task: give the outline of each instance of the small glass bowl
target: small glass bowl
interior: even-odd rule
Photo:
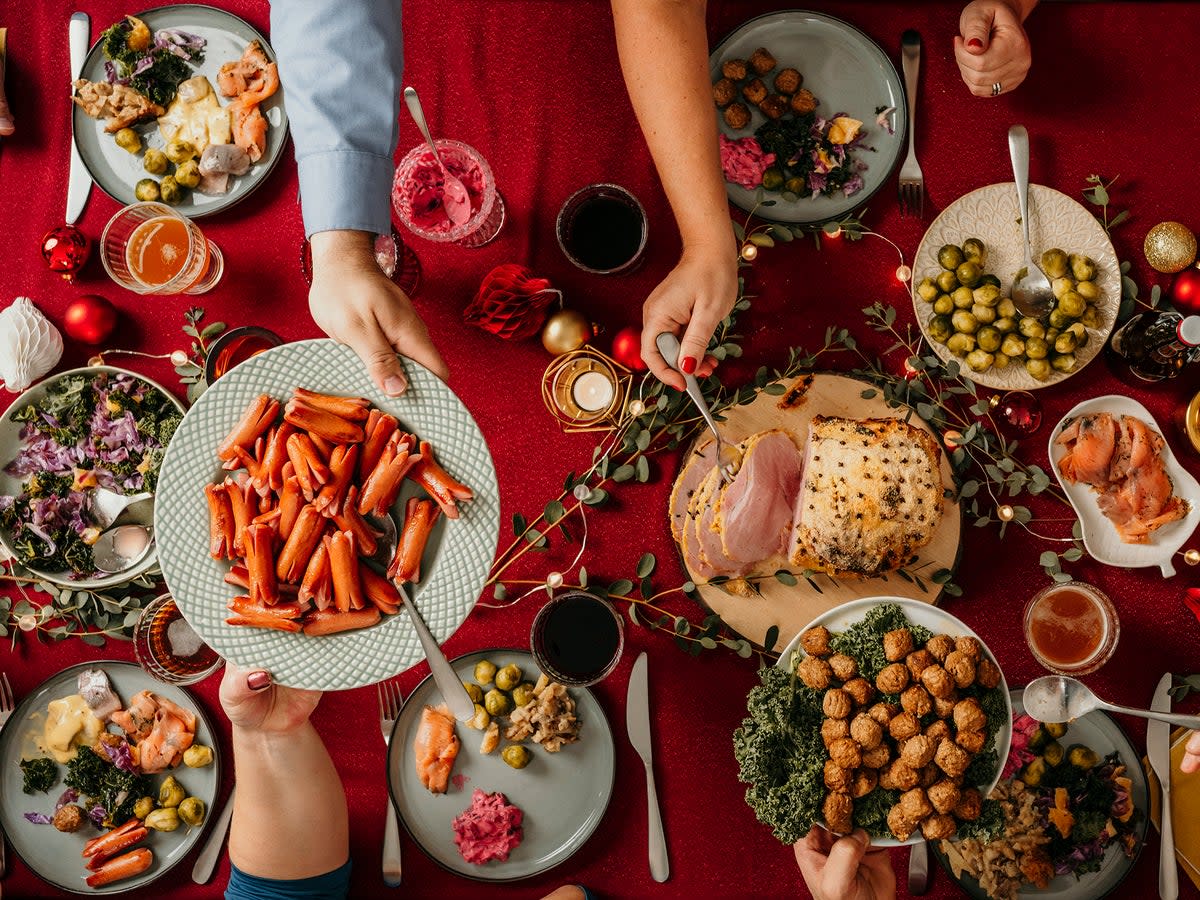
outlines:
[[[531,651],[538,668],[555,682],[574,687],[585,687],[596,684],[614,671],[622,655],[624,643],[623,620],[610,602],[586,591],[572,590],[557,594],[541,608],[535,617],[531,629]],[[563,603],[572,598],[582,596],[604,608],[612,616],[617,632],[617,644],[611,660],[601,670],[589,677],[583,678],[560,671],[547,657],[544,645],[546,638],[545,632],[549,618]]]
[[[432,155],[427,144],[420,144],[408,152],[398,164],[393,181],[392,200],[393,210],[398,220],[412,232],[425,239],[437,242],[452,242],[468,248],[480,247],[494,239],[501,229],[505,218],[505,208],[503,200],[496,188],[492,170],[481,154],[466,143],[448,139],[437,139],[435,143],[442,160],[448,164],[452,162],[474,164],[479,168],[482,176],[482,195],[479,206],[466,223],[435,232],[413,222],[412,194],[404,189],[412,180],[419,165],[429,166]]]
[[[177,608],[175,601],[168,592],[155,598],[144,607],[134,627],[132,639],[135,659],[143,670],[157,680],[174,685],[190,685],[208,677],[223,665],[224,660],[203,642]],[[169,643],[172,637],[171,632],[174,628],[185,629],[189,633],[182,635],[199,643],[195,655],[205,649],[214,656],[211,663],[192,667],[181,665],[177,666],[169,659],[162,659],[159,653],[170,654]],[[161,625],[161,620],[174,616],[178,611],[178,617],[166,625]]]
[[[1092,585],[1079,581],[1051,584],[1031,597],[1024,611],[1023,624],[1026,643],[1035,659],[1047,670],[1060,674],[1075,676],[1089,674],[1098,670],[1111,658],[1116,649],[1120,634],[1120,624],[1116,609],[1108,596]],[[1105,624],[1105,633],[1096,649],[1090,657],[1076,664],[1068,664],[1048,659],[1038,648],[1032,637],[1032,622],[1034,610],[1043,599],[1063,590],[1069,590],[1085,595],[1095,603]]]

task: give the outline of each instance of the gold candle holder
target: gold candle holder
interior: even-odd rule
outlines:
[[[616,429],[623,417],[626,400],[632,380],[631,370],[589,344],[580,348],[557,357],[547,368],[543,376],[542,395],[546,407],[565,433],[596,432]]]

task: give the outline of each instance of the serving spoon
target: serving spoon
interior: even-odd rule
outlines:
[[[1054,297],[1049,279],[1033,259],[1031,246],[1028,203],[1029,181],[1029,139],[1026,127],[1014,124],[1009,130],[1008,135],[1010,154],[1018,198],[1020,218],[1023,230],[1025,254],[1024,262],[1015,279],[1011,291],[1011,299],[1022,315],[1041,318],[1047,315],[1054,303]]]
[[[443,173],[443,205],[452,224],[456,226],[465,224],[471,218],[471,205],[467,190],[462,181],[450,173],[440,156],[427,124],[417,93],[413,87],[409,86],[403,90],[404,100],[411,115],[418,128],[431,149],[436,160]]]
[[[93,560],[96,569],[107,574],[119,574],[133,567],[143,560],[153,545],[149,530],[145,525],[131,523],[111,528],[103,532],[92,546]]]
[[[1023,691],[1021,702],[1027,714],[1041,722],[1064,723],[1079,718],[1095,710],[1101,710],[1168,722],[1173,725],[1191,729],[1200,729],[1200,716],[1185,715],[1126,707],[1112,704],[1102,700],[1081,682],[1073,678],[1055,675],[1038,678],[1028,684]]]
[[[681,349],[680,340],[671,332],[662,332],[656,338],[656,345],[668,365],[680,373],[684,378],[686,390],[714,436],[716,443],[716,463],[720,471],[722,482],[729,483],[741,460],[741,453],[736,446],[728,443],[723,438],[694,375],[683,371],[679,364]]]
[[[152,498],[153,494],[148,492],[127,495],[118,493],[103,487],[96,487],[92,493],[89,510],[90,515],[101,529],[108,529],[128,507]]]

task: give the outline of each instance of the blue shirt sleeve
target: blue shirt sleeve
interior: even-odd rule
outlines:
[[[338,869],[320,876],[294,880],[279,880],[262,878],[245,873],[233,865],[225,896],[226,900],[343,900],[348,896],[352,861],[348,861]]]
[[[277,56],[298,169],[305,235],[338,228],[390,234],[391,227],[390,191],[393,172],[393,155],[398,138],[398,109],[403,63],[401,0],[275,0],[271,4],[271,41]]]

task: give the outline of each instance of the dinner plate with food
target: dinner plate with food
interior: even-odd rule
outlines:
[[[476,703],[476,718],[460,724],[447,712],[431,675],[421,682],[406,701],[396,721],[389,745],[387,770],[391,800],[412,840],[437,864],[456,874],[482,881],[503,882],[533,877],[567,860],[591,837],[604,815],[613,791],[616,757],[611,729],[599,703],[590,690],[557,684],[539,672],[530,652],[494,648],[453,659],[452,665]]]
[[[100,570],[95,550],[107,543],[108,525],[151,525],[154,494],[163,457],[184,412],[182,404],[164,387],[136,373],[110,366],[94,366],[62,372],[26,390],[0,417],[0,543],[17,562],[39,578],[64,587],[98,589],[123,584],[151,569],[157,561],[152,532],[142,533],[137,554],[127,554],[131,565],[118,572]],[[123,505],[123,498],[140,498],[110,522],[105,511]]]
[[[1011,692],[1014,718],[1012,746],[1002,778],[985,804],[984,812],[966,835],[930,843],[939,859],[967,894],[979,900],[1013,900],[1018,897],[1043,897],[1064,900],[1098,900],[1114,891],[1131,871],[1144,844],[1148,826],[1149,801],[1147,779],[1139,764],[1139,755],[1118,722],[1100,710],[1068,723],[1039,723],[1024,713],[1019,690]]]
[[[916,318],[933,351],[944,361],[957,360],[964,376],[981,385],[1004,390],[1035,389],[1060,382],[1085,368],[1100,352],[1114,326],[1121,299],[1121,273],[1112,243],[1100,222],[1077,201],[1047,186],[1029,185],[1030,238],[1034,259],[1050,280],[1055,299],[1052,309],[1042,318],[1023,316],[1010,298],[1012,284],[1024,262],[1025,250],[1015,187],[1011,182],[989,185],[969,193],[950,204],[927,229],[913,260],[912,292]]]
[[[484,437],[465,406],[441,380],[416,363],[405,361],[410,387],[399,399],[383,396],[354,352],[330,340],[309,340],[272,348],[233,368],[204,393],[186,415],[163,462],[155,518],[163,574],[185,617],[209,646],[233,662],[268,668],[279,683],[318,690],[344,689],[380,681],[425,658],[412,623],[398,612],[402,599],[396,583],[409,584],[425,620],[440,644],[465,620],[485,582],[498,540],[499,502],[495,471]]]
[[[783,843],[792,844],[816,824],[842,835],[860,827],[871,834],[873,845],[891,847],[950,837],[983,814],[983,800],[1000,778],[1001,761],[1008,757],[1012,726],[1008,689],[994,656],[978,636],[957,618],[931,605],[892,596],[850,602],[817,618],[787,645],[774,668],[760,670],[761,685],[749,692],[748,717],[732,738],[742,781],[748,783],[747,802]]]
[[[125,16],[108,25],[88,53],[74,87],[73,134],[81,157],[96,184],[118,202],[161,201],[194,218],[213,214],[240,202],[264,180],[281,157],[287,134],[287,119],[274,54],[265,38],[247,22],[229,12],[201,4],[177,4]]]
[[[74,893],[99,894],[120,893],[158,881],[188,854],[202,834],[221,782],[214,730],[199,703],[183,689],[158,682],[131,663],[105,660],[70,667],[44,681],[19,703],[0,734],[0,822],[11,846],[32,871],[57,888]]]
[[[785,10],[751,18],[724,39],[710,54],[710,74],[720,133],[722,166],[731,203],[766,220],[791,224],[811,224],[838,219],[865,203],[885,183],[899,158],[908,122],[903,90],[892,62],[878,45],[854,26],[825,14],[803,10]],[[759,190],[773,205],[759,206]]]
[[[1129,568],[1158,566],[1165,578],[1175,574],[1173,557],[1200,524],[1200,484],[1177,460],[1156,421],[1144,405],[1124,395],[1105,395],[1082,402],[1068,412],[1051,433],[1048,452],[1051,465],[1080,522],[1083,543],[1089,555],[1104,564]]]

